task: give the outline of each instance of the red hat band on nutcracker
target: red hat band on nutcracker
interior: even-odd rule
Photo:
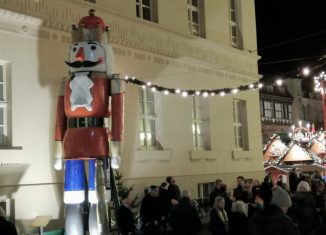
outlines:
[[[101,43],[104,32],[108,32],[109,31],[102,18],[95,16],[95,12],[94,8],[89,10],[89,15],[81,19],[78,24],[78,28],[74,25],[72,25],[72,43],[80,42],[85,41],[97,41]]]

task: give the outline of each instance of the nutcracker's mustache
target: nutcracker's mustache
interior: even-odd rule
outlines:
[[[91,67],[95,66],[100,63],[102,62],[100,61],[81,61],[69,62],[65,61],[65,63],[69,66],[74,68],[87,67]]]

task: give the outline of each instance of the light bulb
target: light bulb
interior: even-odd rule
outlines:
[[[277,79],[276,82],[277,85],[280,86],[284,83],[283,82],[281,79]]]
[[[305,67],[305,69],[304,67],[302,71],[303,75],[308,76],[310,73],[310,69],[307,67]]]

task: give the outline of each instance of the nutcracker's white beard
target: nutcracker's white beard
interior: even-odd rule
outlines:
[[[93,110],[91,105],[93,98],[91,93],[90,88],[94,85],[92,81],[89,77],[87,72],[85,73],[76,73],[75,76],[70,83],[71,93],[70,99],[71,105],[71,109],[72,111],[76,110],[76,108],[80,107],[84,107],[89,111]]]

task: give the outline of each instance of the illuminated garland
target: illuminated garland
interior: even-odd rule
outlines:
[[[315,90],[316,92],[320,92],[322,95],[325,94],[325,89],[326,75],[324,71],[323,71],[318,75],[320,76],[314,76]]]
[[[231,88],[209,89],[193,90],[174,88],[169,88],[157,85],[150,82],[147,82],[140,80],[134,76],[127,76],[129,75],[124,76],[124,81],[141,87],[145,89],[146,88],[150,89],[154,92],[162,92],[166,95],[171,94],[175,94],[179,95],[183,97],[192,96],[201,96],[205,97],[218,95],[223,96],[230,94],[235,94],[241,91],[244,91],[260,89],[264,86],[275,85],[282,86],[284,81],[292,79],[302,75],[303,76],[307,76],[311,73],[310,68],[306,67],[302,69],[302,72],[293,77],[283,79],[269,80],[267,83],[266,79],[261,79],[257,82],[249,84],[243,85],[237,87]],[[323,91],[321,90],[321,81],[326,82],[326,75],[323,71],[319,76],[315,76],[314,78],[316,86],[315,90],[319,92]],[[319,68],[319,66],[315,66],[313,69]]]
[[[176,94],[180,95],[184,97],[191,96],[201,96],[205,97],[218,95],[220,96],[224,96],[228,94],[235,94],[241,91],[254,90],[259,89],[263,87],[263,84],[259,82],[251,83],[253,84],[242,85],[238,87],[232,88],[213,89],[191,90],[182,89],[174,88],[168,88],[160,86],[153,84],[150,82],[145,82],[140,80],[135,77],[125,76],[124,79],[127,83],[129,83],[137,85],[143,88],[148,88],[155,92],[155,91],[162,92],[166,95],[171,94]]]

